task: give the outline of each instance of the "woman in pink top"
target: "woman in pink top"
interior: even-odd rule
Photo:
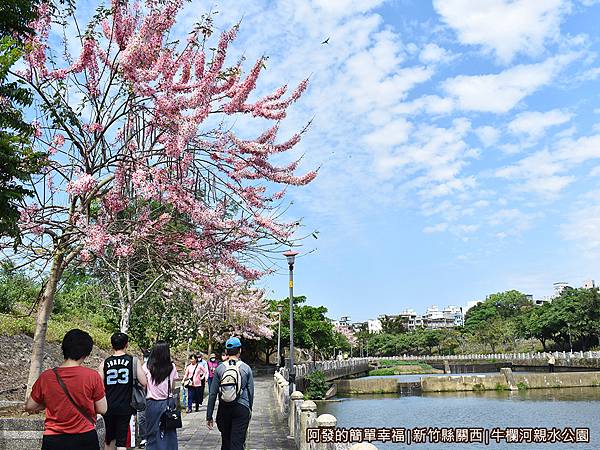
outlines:
[[[160,419],[163,413],[167,409],[169,398],[173,397],[174,381],[179,378],[175,365],[172,363],[168,344],[163,341],[157,341],[152,350],[147,363],[143,367],[147,377],[148,382],[147,387],[147,401],[145,413],[146,417],[146,436],[147,442],[145,447],[149,450],[178,450],[177,435],[176,430],[165,430],[160,428]]]
[[[202,385],[207,375],[206,370],[202,364],[198,363],[196,354],[191,354],[189,358],[189,363],[185,370],[183,382],[188,391],[187,413],[191,413],[192,409],[192,404],[195,404],[195,411],[199,412],[199,407],[202,402]]]

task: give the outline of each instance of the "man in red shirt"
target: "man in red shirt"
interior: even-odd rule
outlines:
[[[73,329],[65,334],[62,343],[64,362],[58,368],[45,370],[33,385],[31,393],[26,402],[25,409],[30,412],[46,411],[45,428],[43,437],[42,450],[99,450],[98,438],[95,429],[96,415],[106,413],[107,406],[102,379],[97,371],[81,366],[85,359],[91,352],[94,342],[89,334],[79,329]]]

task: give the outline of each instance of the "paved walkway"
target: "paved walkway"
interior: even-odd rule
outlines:
[[[275,400],[273,396],[273,377],[266,376],[255,378],[255,395],[253,413],[249,428],[246,444],[246,450],[283,450],[294,449],[293,440],[286,438],[287,432],[287,421],[278,417],[275,406]],[[206,426],[206,405],[208,398],[206,397],[204,403],[199,412],[194,412],[190,414],[183,414],[183,428],[178,431],[179,450],[204,449],[219,450],[221,445],[221,437],[216,425],[211,432]],[[216,418],[216,407],[214,415]]]

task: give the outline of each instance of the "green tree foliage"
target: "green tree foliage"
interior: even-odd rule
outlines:
[[[556,348],[564,350],[587,350],[600,344],[600,295],[597,288],[593,289],[572,289],[566,290],[556,299],[530,311],[525,320],[523,330],[526,336],[538,339],[546,350],[548,340],[554,341]]]
[[[25,272],[19,271],[15,271],[11,264],[4,263],[0,267],[0,313],[10,313],[17,304],[21,303],[26,307],[31,306],[38,295],[40,289],[40,285],[26,276]]]
[[[305,399],[321,399],[325,398],[326,393],[329,388],[329,384],[325,380],[324,372],[320,371],[315,371],[306,376],[304,380],[306,384],[305,391]]]
[[[21,182],[27,180],[30,175],[39,171],[43,163],[44,155],[33,151],[28,143],[34,129],[24,120],[23,109],[31,105],[32,99],[31,93],[9,77],[9,70],[23,54],[22,38],[31,31],[27,25],[35,16],[37,2],[29,0],[3,0],[0,4],[0,236],[18,237],[17,221],[19,217],[18,206],[22,198],[32,193],[22,187]]]
[[[380,319],[382,327],[382,332],[385,333],[398,334],[407,331],[407,320],[405,317],[384,315]]]
[[[39,2],[30,0],[3,0],[0,4],[0,36],[11,36],[16,35],[17,38],[21,38],[32,31],[28,24],[36,18],[36,12]]]
[[[350,347],[346,338],[340,334],[335,332],[331,320],[326,316],[328,308],[321,306],[315,306],[307,305],[305,296],[294,297],[294,343],[295,347],[311,351],[314,357],[323,357],[332,356],[334,349],[348,351]],[[264,359],[269,360],[270,356],[277,352],[278,315],[277,305],[283,306],[281,317],[281,342],[282,354],[286,354],[290,344],[289,315],[289,299],[280,300],[270,300],[269,305],[269,310],[273,320],[273,336],[269,339],[264,338],[253,342],[249,342],[245,353],[264,354]]]
[[[324,351],[332,348],[335,344],[333,326],[331,322],[326,316],[327,308],[323,306],[315,306],[307,305],[305,296],[294,297],[294,342],[295,346],[307,349],[318,350]],[[283,347],[289,346],[290,333],[289,326],[289,302],[283,300],[278,302],[284,306],[282,314],[281,341]]]
[[[142,302],[137,303],[132,311],[129,333],[140,348],[150,348],[156,340],[161,339],[167,341],[172,347],[187,343],[190,339],[197,340],[199,336],[199,326],[194,311],[194,307],[191,297],[182,296],[166,300],[158,293],[152,293]],[[120,327],[117,320],[114,325],[116,330]],[[206,348],[205,343],[202,341],[202,348]]]

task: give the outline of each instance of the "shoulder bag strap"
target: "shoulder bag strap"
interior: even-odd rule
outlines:
[[[137,358],[138,357],[134,356],[132,358],[133,369],[132,367],[133,373],[133,385],[134,383],[134,386],[137,381]]]
[[[57,368],[52,368],[53,371],[60,386],[67,397],[72,404],[84,418],[86,418],[91,424],[95,426],[95,422],[84,409],[79,406],[74,400],[70,394],[64,382],[58,373]]]

